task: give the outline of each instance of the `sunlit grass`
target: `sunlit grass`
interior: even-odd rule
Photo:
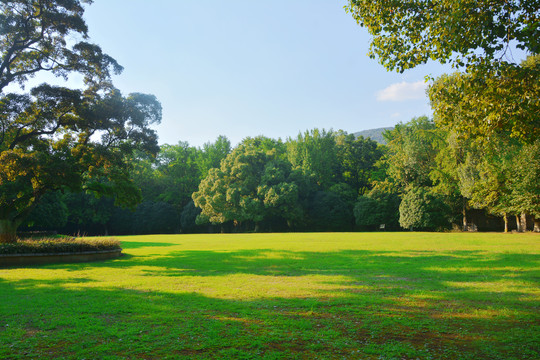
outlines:
[[[320,233],[297,234],[270,234],[168,235],[120,237],[126,257],[96,263],[52,265],[0,270],[0,358],[250,358],[400,358],[535,359],[540,357],[540,286],[540,236],[533,234],[384,233]]]

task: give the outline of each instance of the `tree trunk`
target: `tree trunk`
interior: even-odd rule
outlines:
[[[517,232],[522,232],[521,224],[520,219],[518,215],[515,215],[516,220]]]
[[[17,237],[16,234],[17,229],[20,223],[21,222],[11,221],[13,220],[0,219],[0,243],[12,243],[16,242]]]
[[[534,232],[540,232],[540,219],[535,217],[534,220]]]
[[[522,230],[523,232],[527,232],[527,224],[526,213],[522,212],[524,213],[521,213],[521,222]]]
[[[292,221],[289,218],[286,222],[287,224],[288,230],[293,230],[294,225]]]
[[[504,213],[503,220],[504,218],[504,232],[507,233],[508,231],[508,218],[507,213]]]
[[[463,230],[464,232],[468,231],[467,220],[466,213],[466,209],[464,205],[462,210],[463,220]]]

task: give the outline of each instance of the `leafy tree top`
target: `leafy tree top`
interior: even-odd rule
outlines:
[[[431,59],[461,67],[466,65],[489,66],[512,62],[506,60],[510,48],[514,45],[518,48],[536,54],[540,52],[540,0],[509,0],[505,1],[483,0],[350,0],[346,8],[360,25],[366,27],[373,37],[369,54],[372,58],[378,57],[380,62],[389,70],[396,70],[400,72],[426,62]]]
[[[94,85],[109,79],[111,72],[118,73],[123,69],[113,58],[103,53],[100,47],[88,42],[88,28],[83,18],[84,8],[82,3],[91,4],[92,0],[1,0],[0,8],[0,91],[13,82],[23,85],[27,79],[42,71],[48,71],[58,76],[67,77],[71,71],[83,74],[87,85]]]
[[[525,143],[533,143],[540,135],[540,76],[540,55],[530,56],[517,68],[509,67],[496,71],[492,69],[481,73],[473,71],[466,74],[458,73],[440,76],[429,88],[428,93],[437,125],[444,128],[456,130],[461,136],[480,140],[489,143],[494,136],[505,135]]]

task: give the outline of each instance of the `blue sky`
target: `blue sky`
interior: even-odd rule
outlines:
[[[122,93],[141,92],[155,94],[163,106],[163,121],[157,128],[160,143],[174,144],[184,140],[196,146],[215,139],[219,135],[226,135],[234,145],[247,136],[263,135],[284,139],[315,127],[353,132],[373,128],[392,126],[400,121],[405,122],[416,116],[431,114],[423,83],[425,75],[437,76],[452,69],[436,63],[419,67],[401,74],[387,71],[377,61],[368,58],[369,34],[344,11],[345,0],[202,1],[198,0],[96,0],[86,9],[85,18],[89,26],[91,40],[99,45],[126,69],[113,80]]]

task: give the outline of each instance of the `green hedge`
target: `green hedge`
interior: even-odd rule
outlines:
[[[90,251],[116,250],[121,248],[119,241],[111,238],[95,239],[60,238],[59,238],[47,238],[43,239],[33,239],[19,240],[15,243],[0,244],[0,254],[32,254],[55,253],[73,253]]]

